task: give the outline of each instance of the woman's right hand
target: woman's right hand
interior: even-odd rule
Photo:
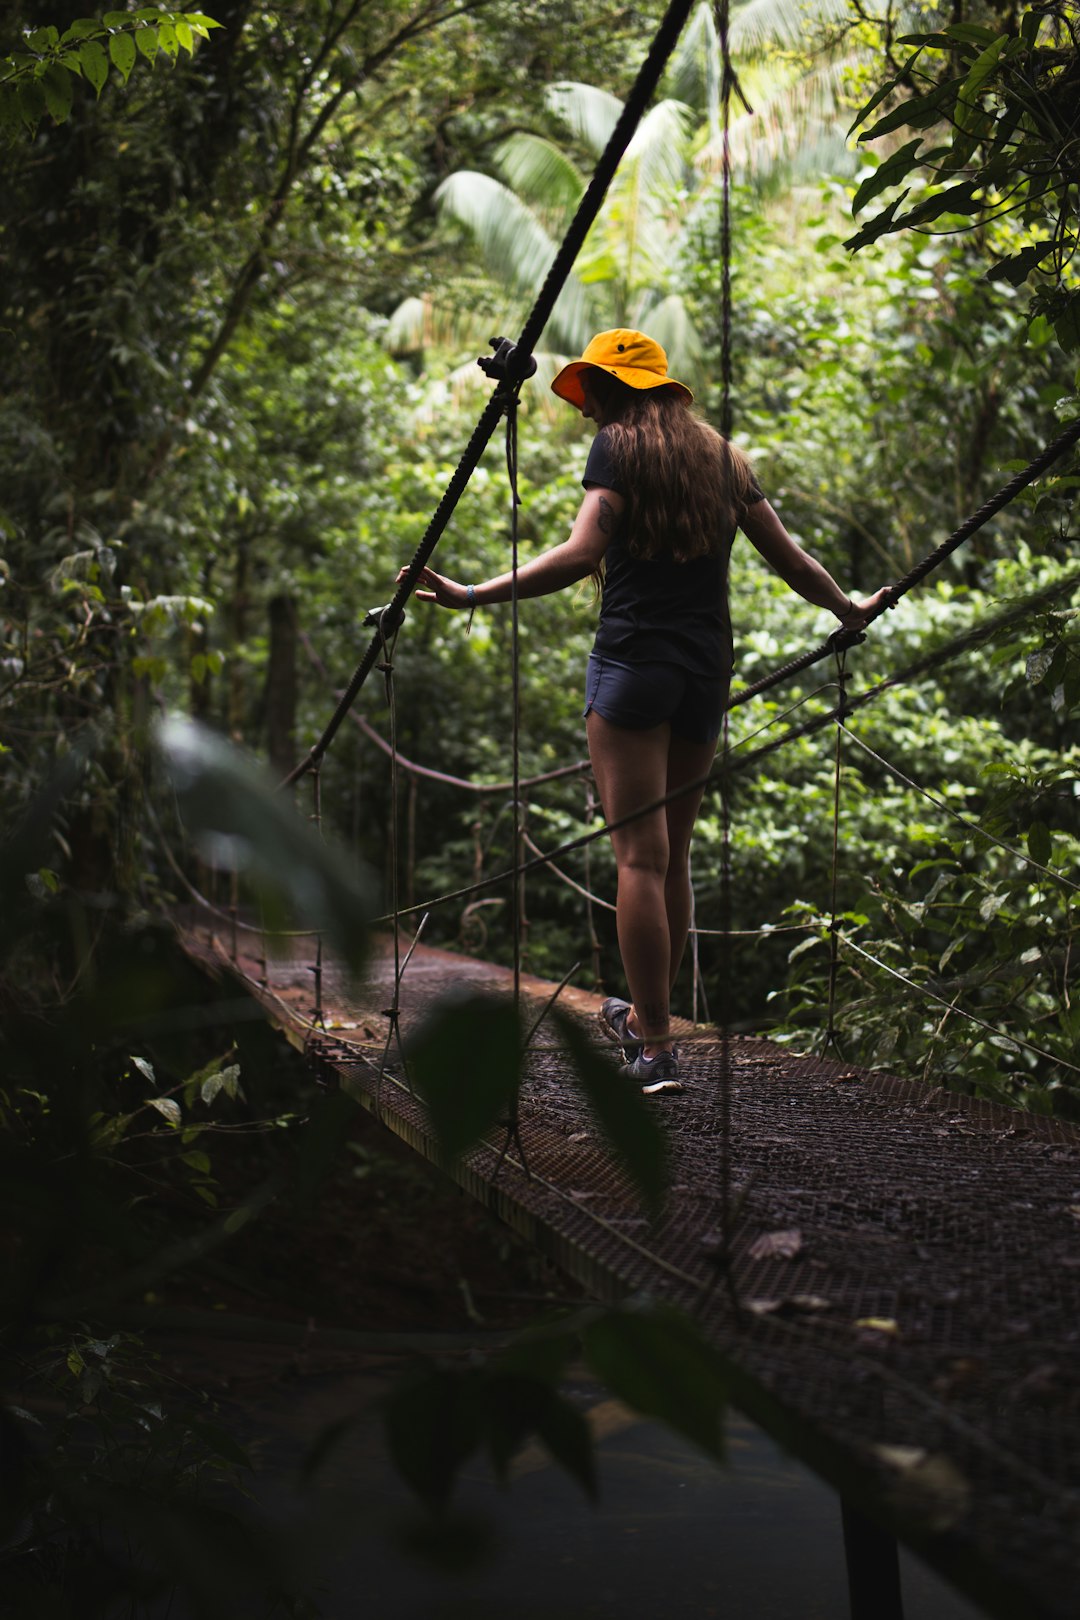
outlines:
[[[430,568],[424,567],[420,572],[414,594],[419,600],[436,602],[440,606],[450,609],[465,609],[468,605],[467,587],[440,575]],[[403,567],[397,577],[397,584],[401,582],[408,570]],[[429,587],[423,590],[419,586]]]

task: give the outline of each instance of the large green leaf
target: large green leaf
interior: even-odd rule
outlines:
[[[596,1479],[592,1438],[583,1415],[545,1379],[491,1369],[481,1386],[486,1442],[498,1476],[505,1481],[512,1460],[533,1433],[543,1441],[554,1458],[577,1480],[588,1495],[596,1496]]]
[[[895,221],[896,226],[922,225],[934,220],[945,214],[971,215],[978,212],[982,206],[981,201],[975,198],[974,192],[980,188],[974,182],[964,182],[943,190],[925,198],[914,207]]]
[[[871,243],[894,228],[895,216],[909,194],[909,187],[905,190],[877,215],[865,224],[851,237],[843,242],[844,247],[853,252]]]
[[[73,98],[73,77],[66,67],[55,61],[45,69],[42,79],[47,110],[56,123],[63,123],[70,114]]]
[[[550,1014],[568,1051],[571,1068],[580,1083],[593,1114],[613,1152],[626,1169],[644,1202],[655,1216],[661,1209],[667,1182],[667,1144],[657,1115],[638,1089],[592,1041],[578,1022],[557,1008]]]
[[[586,1324],[582,1335],[587,1364],[621,1400],[638,1412],[661,1420],[718,1460],[724,1455],[723,1417],[727,1400],[721,1361],[692,1319],[669,1306],[654,1304],[606,1312]]]
[[[598,1494],[594,1447],[591,1432],[583,1414],[564,1397],[552,1390],[547,1401],[541,1404],[535,1418],[535,1432],[556,1462],[579,1483],[589,1497],[595,1499]]]
[[[1019,252],[995,263],[986,273],[986,281],[1008,280],[1013,286],[1020,286],[1032,270],[1037,268],[1040,262],[1054,252],[1057,245],[1052,239],[1042,242],[1026,246]]]
[[[330,849],[271,780],[240,751],[216,733],[183,718],[169,718],[158,728],[157,739],[186,824],[213,865],[235,868],[255,886],[269,926],[304,925],[324,931],[340,955],[353,968],[363,959],[372,907],[367,884],[344,853]]]
[[[412,1489],[434,1510],[447,1504],[461,1465],[481,1443],[483,1422],[479,1371],[436,1367],[426,1368],[394,1387],[384,1409],[386,1434],[394,1464]]]
[[[872,200],[886,189],[901,182],[919,163],[919,151],[922,141],[922,137],[915,137],[887,158],[859,186],[852,203],[852,214],[857,214]]]
[[[136,60],[136,47],[132,34],[125,32],[112,35],[109,40],[109,56],[126,84]]]
[[[921,129],[936,123],[945,116],[955,99],[959,85],[958,80],[949,80],[937,86],[925,95],[906,99],[861,134],[859,138],[860,142],[868,142],[902,127]]]
[[[79,58],[84,74],[96,92],[99,96],[108,76],[108,57],[105,49],[97,39],[87,39],[79,46]]]
[[[518,1094],[521,1074],[521,1031],[512,1001],[479,994],[440,1003],[418,1031],[410,1037],[407,1048],[411,1074],[426,1103],[442,1151],[453,1160],[476,1144],[488,1129],[511,1110]]]

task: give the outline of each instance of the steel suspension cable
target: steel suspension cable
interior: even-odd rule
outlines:
[[[1080,1067],[1061,1056],[998,1028],[926,987],[885,963],[844,934],[839,934],[841,944],[903,984],[920,996],[945,1008],[954,1016],[959,1017],[980,1028],[996,1038],[1007,1042],[1070,1072],[1080,1075]]]
[[[1027,466],[1004,485],[932,551],[889,589],[887,596],[867,621],[867,626],[900,600],[1016,497],[1025,488],[1034,482],[1080,440],[1080,418],[1067,425]],[[833,633],[826,641],[796,658],[757,682],[741,690],[730,702],[731,707],[739,706],[827,657],[837,642],[851,644],[863,637],[843,631]]]
[[[733,976],[731,923],[733,915],[730,774],[730,704],[722,715],[720,786],[722,835],[720,884],[721,976],[724,989],[720,1015],[719,1090],[720,1098],[720,1169],[721,1244],[717,1256],[717,1276],[722,1276],[735,1300],[732,1264],[736,1216],[732,1198],[732,1075],[729,997]],[[726,464],[728,490],[733,489],[730,445],[733,417],[732,395],[731,182],[730,109],[734,78],[729,39],[730,0],[713,0],[721,63],[721,207],[720,230],[721,278],[721,438]],[[697,940],[695,935],[694,948],[696,970]]]
[[[831,1047],[841,1056],[839,1037],[835,1019],[837,981],[839,964],[838,923],[838,899],[842,771],[843,764],[842,743],[846,728],[844,723],[848,712],[846,649],[838,649],[836,655],[837,682],[839,689],[835,740],[832,833],[827,1021],[822,1050],[824,1055]]]
[[[518,394],[516,389],[506,400],[506,455],[510,500],[511,586],[512,768],[512,846],[514,853],[514,871],[511,908],[513,943],[513,995],[515,1015],[520,1016],[522,949],[522,877],[521,866],[523,827],[522,823],[520,737],[520,625],[518,579],[519,525],[517,413]],[[513,1125],[517,1126],[515,1096]]]
[[[892,689],[907,684],[954,660],[973,646],[1047,605],[1053,598],[1080,583],[1080,572],[1046,586],[986,622],[972,627],[949,642],[887,676],[865,691],[847,700],[849,714],[876,700]],[[715,785],[720,769],[715,763],[709,772],[614,822],[609,822],[566,841],[545,854],[522,863],[526,873],[538,869],[601,838],[689,794]],[[732,761],[732,771],[747,770],[788,743],[810,735],[835,723],[840,713],[838,704],[820,715],[789,729],[780,737]],[[504,870],[404,909],[404,913],[424,910],[463,899],[510,881],[511,869]],[[376,924],[389,921],[389,916],[373,919]]]
[[[547,322],[630,141],[650,101],[695,0],[671,0],[587,188],[570,223],[516,344],[508,345],[503,377],[484,410],[410,563],[406,567],[387,609],[387,630],[391,634],[400,623],[420,573],[429,560],[503,415],[505,387],[520,383]],[[375,633],[325,729],[308,754],[284,780],[287,786],[318,765],[378,658],[380,639]]]
[[[963,815],[928,789],[917,783],[848,728],[838,718],[838,723],[852,741],[907,788],[919,794],[948,816],[965,827],[974,835],[987,841],[1029,867],[1042,873],[1073,892],[1080,892],[1080,884],[984,829],[978,823]]]

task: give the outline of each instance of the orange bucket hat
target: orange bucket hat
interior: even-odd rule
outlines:
[[[692,400],[694,396],[688,386],[668,376],[666,351],[659,344],[639,331],[627,329],[615,329],[598,334],[590,341],[581,358],[564,366],[552,381],[551,388],[560,397],[581,409],[585,405],[581,374],[591,367],[603,370],[630,387],[641,390],[667,386],[677,389]]]

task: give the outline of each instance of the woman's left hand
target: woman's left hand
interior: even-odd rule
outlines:
[[[414,593],[418,600],[435,602],[440,606],[451,609],[465,609],[468,605],[467,587],[438,574],[425,566],[418,575],[417,587]],[[408,570],[403,567],[396,578],[399,585]],[[423,590],[419,586],[429,587]]]
[[[857,601],[851,598],[849,608],[840,618],[840,623],[845,630],[862,631],[871,619],[877,617],[891,588],[887,586],[881,588],[870,597]],[[887,603],[888,607],[893,608],[896,603]]]

